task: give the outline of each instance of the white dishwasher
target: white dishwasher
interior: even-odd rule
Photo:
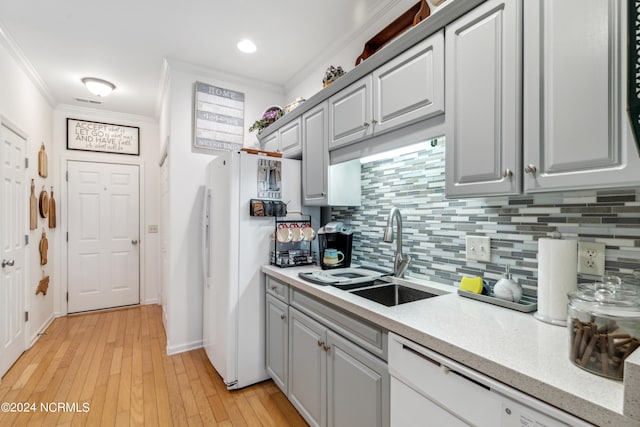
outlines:
[[[395,334],[389,332],[389,371],[391,376],[390,403],[391,427],[431,426],[528,427],[538,427],[573,426],[580,427],[592,425],[567,413],[490,378]]]

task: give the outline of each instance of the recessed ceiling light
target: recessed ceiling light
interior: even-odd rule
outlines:
[[[105,80],[97,78],[87,77],[82,79],[83,84],[85,85],[90,92],[97,96],[103,97],[108,95],[115,89],[115,85]]]
[[[241,52],[246,53],[254,53],[257,49],[256,45],[251,41],[247,39],[238,42],[237,47]]]

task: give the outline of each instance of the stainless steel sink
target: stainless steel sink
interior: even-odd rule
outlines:
[[[348,291],[351,293],[386,306],[393,306],[438,296],[438,295],[398,284],[382,284]]]

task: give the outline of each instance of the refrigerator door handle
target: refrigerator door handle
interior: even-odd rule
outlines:
[[[209,188],[205,187],[204,188],[203,206],[202,215],[202,232],[201,245],[202,267],[203,278],[206,286],[209,287],[209,263],[210,241],[210,210],[211,192]]]

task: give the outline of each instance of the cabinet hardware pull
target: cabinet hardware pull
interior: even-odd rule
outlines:
[[[281,314],[280,318],[283,320],[287,319],[286,318],[286,315],[285,314]]]
[[[324,346],[325,343],[323,343],[325,342],[319,339],[317,343],[318,346],[320,347]]]
[[[509,178],[513,176],[513,172],[509,169],[505,169],[503,172],[502,176],[506,178],[509,177]]]
[[[537,168],[534,165],[530,164],[525,167],[525,173],[530,174],[534,174],[537,172]]]
[[[363,125],[364,128],[367,128],[371,125],[367,122],[364,122]]]
[[[329,346],[323,345],[323,348],[325,352],[329,352],[331,348],[331,346]]]
[[[271,288],[274,292],[275,291],[279,288],[275,285],[272,285]]]

